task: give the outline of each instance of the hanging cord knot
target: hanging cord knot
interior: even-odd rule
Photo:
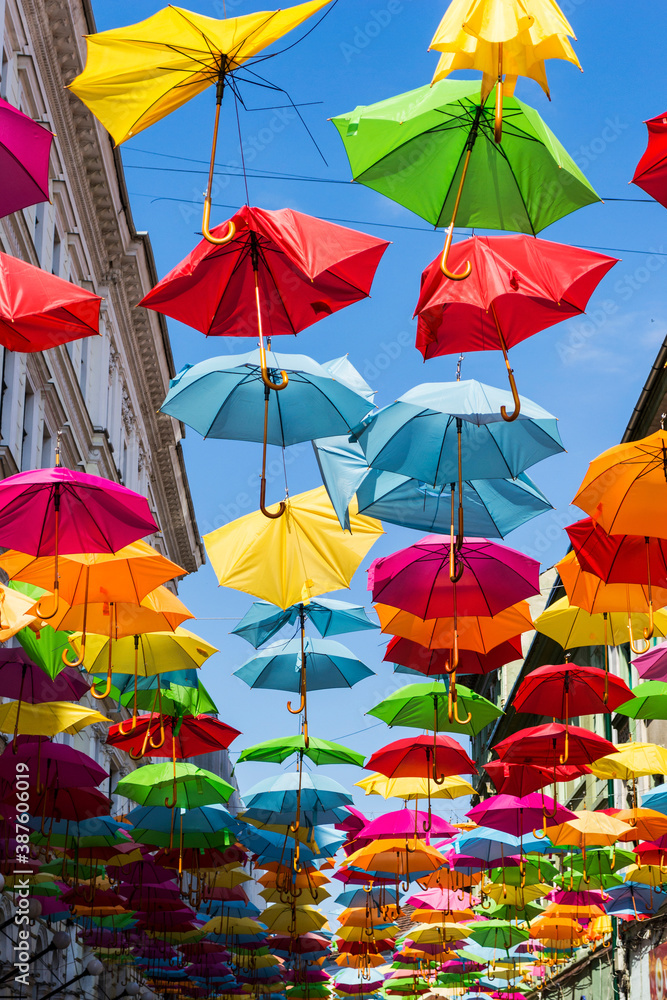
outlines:
[[[456,373],[456,381],[459,382],[461,381],[462,367],[462,363],[464,359],[465,355],[461,353],[458,359]]]

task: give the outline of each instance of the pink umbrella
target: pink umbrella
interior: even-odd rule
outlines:
[[[546,897],[547,901],[566,906],[576,906],[580,907],[595,906],[603,907],[605,898],[603,892],[599,890],[571,891],[566,890],[555,890]]]
[[[472,820],[480,825],[516,836],[521,836],[546,823],[547,815],[550,820],[550,825],[557,825],[576,817],[574,812],[555,802],[552,798],[536,793],[532,793],[523,797],[504,794],[492,796],[481,802],[466,814]]]
[[[18,762],[27,763],[31,784],[41,791],[45,786],[51,789],[60,788],[94,787],[108,779],[108,772],[92,758],[84,753],[66,745],[53,743],[43,737],[33,738],[19,737],[15,743],[10,743],[0,758],[0,779],[7,781],[15,781]],[[16,753],[11,752],[15,747]]]
[[[426,823],[429,814],[425,811],[404,809],[390,812],[382,815],[369,823],[360,831],[359,838],[371,840],[379,838],[424,837],[422,821]],[[439,816],[432,816],[432,825],[429,833],[433,836],[452,837],[457,835],[460,831]]]
[[[445,912],[471,909],[477,902],[470,892],[456,891],[436,887],[413,895],[404,903],[419,909],[431,909],[445,911]]]
[[[4,100],[0,100],[0,174],[3,180],[0,196],[0,216],[6,216],[35,204],[49,200],[49,159],[53,133]]]
[[[374,600],[425,619],[456,616],[492,616],[519,602],[539,593],[539,562],[515,550],[484,539],[464,539],[461,548],[455,552],[456,577],[453,582],[450,575],[451,542],[438,535],[430,535],[414,545],[373,562],[369,570],[368,589],[372,591]]]
[[[657,645],[633,660],[633,666],[635,666],[642,680],[650,680],[667,681],[667,641]]]
[[[54,556],[54,584],[55,608],[49,616],[40,613],[43,618],[53,617],[57,611],[59,599],[58,554],[93,552],[113,553],[144,536],[160,530],[149,510],[147,499],[121,485],[99,477],[61,467],[58,446],[56,452],[56,467],[22,472],[0,481],[0,544],[34,556]]]

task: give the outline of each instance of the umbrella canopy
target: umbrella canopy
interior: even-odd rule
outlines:
[[[410,873],[415,877],[420,877],[419,873],[427,874],[445,865],[445,858],[436,848],[415,838],[410,842],[404,837],[378,839],[356,851],[347,858],[343,864],[370,872],[389,873],[405,876]],[[387,937],[386,928],[382,927],[377,930],[378,937]]]
[[[185,368],[171,380],[169,392],[161,408],[166,413],[192,427],[205,437],[260,442],[264,440],[264,405],[265,394],[260,351],[213,358]],[[269,350],[266,355],[269,376],[287,371],[291,391],[270,393],[266,439],[268,443],[282,447],[324,436],[349,432],[372,408],[371,390],[364,394],[357,392],[340,377],[334,361],[321,365],[304,355],[276,354]],[[362,378],[353,370],[357,384],[364,385]]]
[[[230,242],[216,247],[205,239],[142,299],[140,304],[186,323],[208,336],[257,336],[257,323],[249,307],[255,305],[254,269],[256,265],[261,301],[266,304],[261,313],[265,335],[295,334],[327,316],[369,295],[375,272],[389,242],[288,209],[270,211],[246,205],[213,232],[215,236],[234,231]]]
[[[151,714],[137,717],[136,725],[126,734],[121,723],[111,726],[107,735],[107,744],[118,747],[130,753],[133,759],[147,754],[152,757],[175,757],[182,759],[226,749],[241,732],[211,716],[205,715],[185,715],[178,717]],[[157,744],[150,742],[153,738],[157,739]]]
[[[632,697],[632,692],[622,679],[599,668],[589,667],[567,663],[562,665],[545,665],[533,671],[521,682],[514,699],[515,709],[520,712],[546,715],[561,719],[615,711]]]
[[[575,817],[547,827],[547,836],[556,847],[564,844],[585,848],[593,846],[601,846],[612,845],[624,835],[633,829],[626,823],[602,812],[586,811],[576,813]]]
[[[667,644],[662,643],[655,646],[633,660],[633,666],[636,667],[640,677],[645,680],[652,680],[667,681]]]
[[[494,107],[480,104],[478,82],[445,80],[332,118],[345,146],[354,179],[402,205],[436,226],[449,225],[454,213],[458,182],[468,150],[471,154],[468,163],[469,184],[462,191],[456,217],[459,226],[513,231],[534,234],[571,212],[600,199],[554,135],[533,109],[511,96],[504,99],[504,132],[502,146],[495,142]],[[545,185],[553,196],[544,199]]]
[[[138,634],[138,647],[132,634],[112,640],[113,670],[121,674],[133,674],[137,672],[140,677],[151,677],[164,672],[186,669],[198,668],[218,650],[202,638],[179,626],[172,632],[160,631]],[[88,673],[107,673],[109,658],[109,639],[108,635],[91,634],[87,636],[83,666]],[[76,653],[80,654],[82,650],[81,635],[74,633],[69,640]]]
[[[414,810],[405,808],[384,814],[364,826],[356,839],[359,841],[406,837],[414,839],[424,837],[422,822],[428,820],[426,811]],[[444,819],[433,815],[430,837],[455,837],[459,831]]]
[[[146,498],[118,484],[103,478],[57,466],[53,468],[31,470],[8,477],[0,482],[0,544],[36,556],[54,556],[57,537],[59,553],[104,552],[114,553],[145,535],[160,531],[150,512]]]
[[[0,103],[0,169],[4,178],[3,191],[0,200],[0,216],[6,216],[35,204],[49,200],[49,161],[51,146],[54,136],[52,132],[3,99]]]
[[[562,823],[577,817],[574,812],[556,803],[548,797],[534,793],[520,798],[513,795],[503,794],[492,796],[480,803],[466,814],[472,821],[486,827],[519,836],[530,832],[541,825],[546,811],[553,816],[554,825]]]
[[[89,631],[113,640],[150,632],[173,631],[186,620],[195,617],[172,591],[163,585],[146,595],[138,604],[131,602],[114,602],[86,603],[69,606],[61,599],[57,611],[50,617],[55,628],[62,631],[85,632],[86,643]],[[34,606],[34,613],[39,615],[38,602]]]
[[[44,350],[99,333],[99,316],[101,297],[79,286],[12,256],[0,252],[0,343],[10,350],[29,353]],[[0,130],[3,113],[9,106],[3,101],[0,107]],[[0,137],[0,163],[5,151]]]
[[[353,515],[351,520],[352,534],[344,534],[326,494],[324,487],[286,499],[286,514],[277,520],[268,520],[258,511],[230,523],[204,536],[206,549],[220,585],[242,590],[285,609],[327,591],[347,587],[360,562],[383,531],[379,523],[370,518]]]
[[[439,776],[451,776],[463,773],[476,774],[478,769],[458,742],[449,736],[439,735],[434,738],[426,736],[399,740],[380,749],[371,756],[365,766],[369,770],[376,770],[390,778],[403,777],[426,777],[436,770]]]
[[[462,457],[462,480],[514,478],[534,464],[563,450],[555,418],[536,404],[522,397],[520,418],[512,426],[502,419],[501,407],[512,405],[512,394],[470,379],[456,382],[428,383],[414,387],[387,406],[367,418],[355,433],[370,466],[415,478],[431,486],[443,486],[458,482],[459,437]]]
[[[247,748],[241,752],[237,763],[248,761],[261,761],[280,763],[295,754],[306,756],[318,766],[329,764],[349,764],[363,767],[364,755],[355,752],[337,743],[309,736],[307,740],[303,735],[268,740]]]
[[[8,701],[0,705],[0,732],[6,733],[13,732],[23,734],[50,737],[62,732],[74,734],[90,724],[111,721],[93,709],[63,701],[44,702],[37,704],[23,704],[17,701]]]
[[[632,182],[638,186],[658,202],[667,207],[667,115],[663,114],[645,122],[648,132],[648,142],[647,147],[636,168]]]
[[[606,583],[615,584],[625,583],[646,585],[650,583],[657,587],[664,586],[667,579],[667,540],[639,535],[609,535],[591,518],[586,518],[566,527],[567,532],[579,563],[584,571],[595,574]]]
[[[596,575],[583,570],[574,552],[569,552],[556,566],[570,603],[583,608],[590,613],[617,611],[647,611],[654,601],[659,605],[667,604],[667,588],[652,588],[650,584],[632,584],[628,582],[613,584],[605,583]]]
[[[254,602],[232,633],[241,636],[257,648],[274,636],[278,631],[288,624],[295,625],[299,623],[301,614],[314,625],[322,637],[378,628],[376,624],[369,619],[366,610],[361,606],[327,598],[320,597],[305,604],[298,604],[284,610],[264,601]]]
[[[7,781],[15,779],[17,763],[27,765],[29,774],[35,785],[50,789],[91,787],[99,785],[108,778],[108,772],[91,757],[80,751],[68,746],[51,742],[42,737],[35,739],[20,737],[7,747],[12,752],[0,755],[0,778]]]
[[[383,660],[429,676],[445,675],[448,671],[450,656],[449,652],[438,649],[431,649],[411,640],[395,636],[389,642]],[[465,649],[460,650],[457,670],[458,674],[483,674],[490,673],[509,662],[522,657],[521,637],[517,637],[500,644],[485,654]]]
[[[644,613],[613,612],[592,614],[570,604],[567,598],[561,598],[547,607],[535,620],[535,627],[537,631],[550,637],[565,650],[598,645],[621,645],[629,641],[629,625],[633,635],[641,635],[643,629],[649,626],[649,615]],[[659,636],[667,635],[667,613],[658,610],[653,617],[654,635]]]
[[[521,797],[543,788],[553,782],[570,781],[577,777],[590,772],[587,765],[575,765],[571,764],[561,765],[555,768],[549,768],[517,762],[499,761],[484,764],[483,767],[491,779],[498,793]]]
[[[605,756],[596,759],[591,765],[591,771],[598,777],[608,779],[618,779],[626,780],[654,774],[667,774],[667,749],[655,744],[636,742],[632,741],[616,745],[614,751]]]
[[[322,640],[306,638],[303,647],[307,684],[309,691],[352,686],[362,680],[375,674],[343,645],[332,640]],[[301,686],[302,649],[300,641],[298,637],[285,642],[271,643],[234,673],[252,687],[289,691],[299,691]]]
[[[211,772],[197,767],[190,763],[176,762],[172,764],[157,764],[145,766],[134,771],[119,782],[116,789],[117,794],[126,796],[141,805],[165,805],[165,793],[170,793],[173,784],[173,807],[177,807],[189,809],[228,801],[235,790],[233,786]]]
[[[522,602],[492,617],[472,616],[459,617],[457,623],[459,649],[468,649],[485,654],[500,644],[514,638],[519,634],[534,628],[527,602]],[[451,617],[424,620],[408,613],[379,603],[376,607],[382,631],[408,639],[428,648],[451,650],[454,642],[454,623]],[[667,613],[665,618],[667,630]]]
[[[407,801],[428,797],[430,791],[430,798],[452,799],[474,793],[473,786],[463,778],[457,775],[446,777],[443,783],[434,787],[430,786],[430,782],[426,777],[422,778],[412,776],[404,777],[390,778],[383,774],[375,773],[355,784],[363,789],[366,795],[379,794],[385,799],[393,797]]]
[[[549,767],[557,766],[566,754],[566,739],[569,743],[569,754],[566,761],[571,764],[589,764],[607,755],[615,756],[618,747],[591,731],[583,728],[552,723],[545,725],[524,729],[508,737],[493,747],[502,761],[523,763]]]
[[[464,539],[454,561],[461,572],[453,587],[449,572],[451,543],[434,534],[407,548],[374,561],[369,571],[368,585],[374,600],[410,613],[422,619],[431,619],[459,614],[463,616],[492,616],[519,602],[539,593],[539,562],[511,548],[486,540]]]
[[[472,274],[467,281],[453,282],[442,273],[440,255],[422,273],[420,296],[415,311],[418,317],[417,346],[425,359],[452,353],[486,350],[506,350],[542,330],[570,317],[582,314],[598,284],[618,260],[613,258],[572,246],[517,235],[496,237],[474,236],[453,246],[447,263],[457,272],[466,260],[472,263]]]
[[[53,679],[31,660],[27,653],[20,647],[0,649],[0,696],[7,698],[32,703],[60,701],[79,701],[90,687],[77,669],[64,667]]]
[[[667,491],[667,484],[664,473],[664,456],[667,445],[667,432],[660,430],[645,438],[613,447],[593,460],[573,502],[593,518],[598,525],[609,534],[627,534],[667,538],[667,518],[664,512],[663,498]]]
[[[95,553],[71,554],[59,557],[58,568],[61,598],[67,605],[76,605],[84,603],[125,602],[137,604],[152,591],[173,578],[185,576],[185,570],[165,557],[145,542],[139,540],[114,553]],[[0,555],[0,565],[11,580],[18,580],[49,590],[54,579],[55,566],[53,556],[31,557],[19,551],[10,550]]]
[[[450,722],[448,718],[449,685],[437,682],[408,685],[394,692],[387,698],[366,713],[387,723],[390,727],[399,726],[463,733],[475,735],[503,714],[501,710],[477,693],[461,685],[457,685],[457,696],[463,710],[469,718],[467,723],[460,724],[454,720]]]
[[[289,773],[275,777],[264,779],[245,792],[243,797],[246,809],[254,809],[257,819],[264,822],[272,822],[272,815],[288,813],[293,817],[297,806],[297,796],[299,792],[299,778],[301,779],[300,804],[301,811],[315,814],[328,811],[338,807],[352,804],[352,797],[336,780],[318,775],[312,776],[305,772],[300,775]],[[265,820],[261,818],[260,814],[266,814]]]
[[[618,706],[616,710],[619,714],[630,718],[651,719],[667,719],[667,683],[663,681],[648,681],[639,685],[632,690],[632,697],[624,703]]]
[[[450,494],[447,486],[431,486],[418,479],[370,467],[359,443],[344,437],[334,437],[312,442],[323,480],[342,527],[347,528],[349,503],[356,494],[359,512],[392,523],[422,531],[450,532]],[[462,499],[467,535],[473,537],[502,537],[551,507],[548,500],[524,472],[515,479],[481,479],[462,482]]]

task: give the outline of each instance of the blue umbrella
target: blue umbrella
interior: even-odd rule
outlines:
[[[210,805],[189,810],[183,809],[172,810],[162,806],[133,808],[128,816],[133,825],[133,837],[138,842],[159,846],[171,846],[174,840],[178,840],[182,847],[215,847],[226,846],[233,842],[241,826],[222,805]]]
[[[374,674],[344,646],[334,641],[305,638],[303,642],[306,666],[307,689],[314,690],[349,687]],[[234,673],[251,687],[294,692],[299,692],[301,688],[301,671],[302,663],[301,640],[296,637],[286,642],[279,642],[269,645],[259,654],[254,656]]]
[[[485,830],[480,828],[459,837],[455,843],[457,853],[477,858],[486,862],[521,854],[521,842],[519,838],[509,834],[494,830]]]
[[[645,915],[657,913],[667,901],[667,892],[661,888],[648,886],[642,883],[635,883],[630,881],[618,886],[613,886],[605,891],[607,896],[611,897],[611,901],[605,901],[605,910],[608,915],[625,913]]]
[[[667,785],[663,784],[650,790],[642,796],[641,804],[643,808],[648,808],[662,813],[667,814]]]
[[[564,450],[554,417],[531,401],[522,398],[519,419],[509,423],[502,418],[501,406],[510,407],[513,402],[511,393],[471,380],[446,383],[430,383],[414,387],[393,403],[366,417],[352,435],[360,444],[368,462],[373,468],[405,475],[434,487],[450,485],[451,524],[453,530],[454,490],[458,482],[458,540],[464,537],[463,482],[484,479],[515,478],[539,461]]]
[[[338,807],[354,804],[350,793],[334,779],[318,775],[312,776],[300,770],[300,773],[288,773],[262,780],[245,793],[243,797],[246,808],[264,815],[263,822],[272,824],[274,815],[290,814],[293,819],[296,811],[311,813],[318,816]]]
[[[396,905],[397,899],[397,894],[395,889],[380,887],[375,887],[369,892],[364,888],[346,890],[338,895],[334,902],[347,908],[354,907],[365,907],[367,902],[371,905],[378,908],[389,905]]]
[[[322,637],[377,628],[376,624],[369,619],[365,610],[362,606],[332,599],[318,598],[312,600],[307,604],[299,604],[283,610],[268,602],[262,601],[254,602],[232,633],[241,636],[256,648],[264,644],[287,624],[295,625],[300,623],[302,614],[313,623]]]
[[[360,444],[345,437],[336,437],[312,442],[324,482],[342,527],[349,528],[349,504],[356,493],[359,512],[394,524],[429,532],[449,532],[451,523],[451,489],[449,485],[432,486],[418,479],[370,467]],[[466,531],[469,537],[502,537],[553,506],[524,472],[515,479],[482,479],[463,482],[463,503]]]

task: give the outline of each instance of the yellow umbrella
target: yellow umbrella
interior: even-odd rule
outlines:
[[[384,940],[394,936],[401,932],[398,925],[394,924],[390,924],[377,928],[366,926],[344,925],[338,928],[336,932],[337,936],[342,940],[349,942],[374,941]]]
[[[213,918],[206,923],[203,928],[204,933],[210,933],[221,934],[232,933],[240,935],[252,935],[261,933],[266,930],[263,924],[249,917],[229,915],[226,915]]]
[[[444,924],[441,926],[423,925],[419,925],[409,930],[409,938],[416,943],[429,944],[448,941],[457,940],[469,937],[473,933],[473,928],[461,923],[454,922]]]
[[[428,797],[429,792],[427,778],[391,778],[378,773],[374,773],[354,784],[363,789],[366,795],[378,794],[385,798],[395,797],[407,801]],[[445,777],[443,784],[438,786],[431,786],[430,793],[430,798],[454,799],[462,796],[476,794],[473,786],[465,779],[459,776]]]
[[[481,98],[483,103],[497,82],[496,111],[496,141],[500,140],[504,74],[506,94],[512,94],[517,76],[526,76],[536,81],[549,97],[549,92],[544,61],[548,59],[562,59],[582,69],[567,36],[574,37],[573,30],[554,0],[453,0],[438,27],[430,47],[442,53],[433,78],[434,83],[456,70],[471,69],[483,72]]]
[[[96,722],[110,722],[111,720],[92,709],[69,702],[48,702],[36,704],[22,703],[15,701],[9,701],[0,705],[0,732],[7,733],[16,731],[20,734],[46,736],[51,737],[61,732],[75,734],[87,726]]]
[[[0,642],[5,642],[23,628],[29,626],[38,632],[42,622],[30,611],[35,603],[33,597],[28,597],[10,588],[0,584]]]
[[[380,521],[356,514],[356,506],[351,508],[350,532],[343,532],[324,486],[286,499],[286,514],[278,520],[267,520],[260,511],[247,515],[204,536],[207,552],[220,585],[247,592],[284,609],[329,591],[348,587],[358,566],[373,544],[384,533]]]
[[[325,899],[330,898],[331,894],[322,887],[307,887],[302,889],[298,898],[300,904],[307,905],[319,903]],[[266,888],[260,894],[267,903],[272,903],[283,902],[285,897],[284,891],[276,888]]]
[[[484,894],[499,904],[513,906],[523,910],[528,902],[532,902],[549,894],[552,888],[548,885],[519,886],[498,884],[494,884],[484,888]]]
[[[320,930],[327,925],[327,917],[314,907],[309,905],[299,906],[293,906],[278,904],[273,904],[262,912],[261,917],[262,921],[273,933],[289,933],[295,935],[299,935]]]
[[[173,630],[139,634],[138,657],[139,676],[148,677],[164,672],[198,668],[212,655],[218,652],[217,648],[193,633],[180,626]],[[87,640],[83,664],[84,669],[89,673],[106,673],[109,659],[109,635],[91,634]],[[134,635],[113,640],[113,672],[133,674],[135,670],[136,656]],[[76,632],[69,637],[69,641],[76,653],[80,655],[82,647],[81,634]]]
[[[632,830],[632,826],[605,813],[583,810],[576,812],[576,817],[556,826],[547,827],[547,836],[554,846],[568,845],[584,849],[595,846],[611,846],[624,834]]]
[[[667,867],[652,864],[650,865],[630,865],[624,872],[624,881],[638,882],[654,886],[663,885],[667,880]]]
[[[248,881],[252,881],[252,877],[245,872],[242,868],[235,868],[229,871],[217,870],[207,878],[207,884],[209,888],[214,889],[226,888],[229,889],[234,888]]]
[[[600,778],[628,780],[655,774],[667,774],[667,749],[655,744],[632,742],[618,744],[618,752],[605,757],[600,758],[589,765],[593,774]]]
[[[118,145],[158,121],[212,85],[216,86],[216,110],[208,185],[206,192],[202,232],[211,243],[222,243],[228,240],[211,237],[209,229],[211,197],[220,109],[227,78],[260,52],[324,7],[330,0],[312,0],[284,10],[257,12],[222,20],[212,18],[174,6],[166,7],[140,23],[87,36],[87,61],[83,72],[68,85],[111,134]]]
[[[621,645],[630,641],[631,633],[641,635],[649,625],[649,615],[635,612],[628,616],[628,611],[591,614],[580,608],[571,605],[567,598],[561,598],[553,603],[540,615],[535,619],[534,627],[537,631],[550,637],[565,650],[595,645],[610,646]],[[655,636],[664,636],[667,632],[667,614],[663,609],[654,613],[653,623]]]

